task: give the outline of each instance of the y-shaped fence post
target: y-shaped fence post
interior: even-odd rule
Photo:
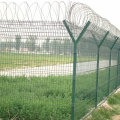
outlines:
[[[99,69],[99,60],[100,52],[100,48],[106,38],[109,33],[109,31],[108,31],[103,38],[100,43],[97,47],[98,47],[97,54],[97,65],[96,78],[96,86],[95,99],[95,107],[97,107],[98,99],[98,83]]]
[[[74,48],[73,63],[73,76],[72,91],[72,109],[71,120],[74,120],[74,112],[75,98],[75,89],[76,75],[76,70],[77,56],[77,43],[79,42],[83,35],[86,31],[89,25],[90,25],[90,21],[88,21],[86,25],[84,27],[82,31],[79,35],[77,39],[78,40],[75,40],[73,35],[68,25],[67,24],[66,20],[63,21],[63,22],[72,40],[74,44]]]
[[[111,60],[112,50],[119,38],[117,37],[111,47],[110,50],[109,62],[109,66],[108,79],[108,90],[107,95],[109,95],[110,91],[110,86],[111,78],[110,80],[111,72]]]

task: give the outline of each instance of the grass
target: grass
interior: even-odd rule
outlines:
[[[111,108],[112,109],[105,108],[104,106],[97,109],[92,112],[91,117],[86,120],[112,120],[116,117],[114,116],[118,117],[116,116],[120,115],[120,92],[118,92],[118,93],[113,95],[108,98],[108,103]]]
[[[52,77],[39,78],[41,77],[32,77],[28,78],[24,77],[17,77],[13,78],[9,77],[0,77],[0,117],[6,119],[4,120],[9,119],[16,115],[17,115],[17,118],[22,119],[31,120],[35,119],[40,120],[64,120],[68,119],[69,120],[70,118],[71,110],[70,112],[71,104],[71,87],[72,81],[71,76],[65,77],[67,78],[61,77],[54,77],[50,76]]]
[[[3,120],[7,120],[11,119],[15,117],[18,120],[70,120],[71,118],[71,106],[72,86],[72,76],[59,76],[37,77],[30,77],[28,78],[23,76],[21,77],[11,77],[1,76],[0,79],[0,116]],[[96,72],[95,72],[83,75],[77,75],[76,84],[75,105],[75,120],[77,120],[84,116],[91,108],[92,107],[94,107],[95,99],[95,90]],[[98,99],[99,101],[105,97],[106,96],[107,86],[107,79],[106,79],[108,75],[108,69],[104,69],[106,70],[101,70],[99,76],[99,87],[98,92],[99,90]],[[115,87],[116,80],[114,77],[114,82],[111,81],[111,92]],[[116,71],[116,66],[112,67],[111,71]],[[112,76],[115,77],[114,72],[111,72]]]
[[[72,63],[73,61],[73,57],[71,56],[50,55],[46,55],[30,54],[14,53],[8,53],[2,52],[4,53],[0,53],[0,70],[7,70],[16,68],[20,68],[35,67],[45,66],[52,65],[63,64]],[[92,61],[96,60],[96,58],[84,57],[80,58],[78,58],[78,62],[81,62]]]

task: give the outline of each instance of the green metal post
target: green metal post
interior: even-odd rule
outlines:
[[[110,51],[109,61],[109,65],[108,78],[108,90],[107,95],[109,95],[110,89],[110,79],[111,67],[111,58],[112,50],[110,48]]]
[[[89,25],[90,25],[90,21],[87,22],[87,23],[80,34],[79,35],[77,39],[78,40],[75,40],[71,31],[70,30],[70,29],[65,20],[63,22],[72,40],[74,44],[74,48],[73,63],[73,76],[72,91],[72,109],[71,120],[74,120],[74,114],[75,100],[75,90],[76,76],[76,70],[77,56],[77,43],[79,42],[83,35],[86,31]]]
[[[109,95],[110,91],[110,82],[111,78],[110,80],[111,72],[111,60],[112,50],[114,47],[119,38],[117,37],[113,43],[110,49],[109,64],[109,68],[108,75],[108,90],[107,95]]]
[[[75,40],[73,35],[68,25],[67,24],[66,20],[64,20],[63,23],[67,30],[73,42],[74,44],[75,42]]]
[[[88,21],[79,35],[76,41],[78,43],[86,31],[89,25],[90,25],[90,21]]]
[[[103,38],[100,43],[97,47],[98,47],[97,56],[97,65],[96,78],[96,86],[95,99],[95,107],[97,107],[98,99],[98,84],[99,70],[99,60],[100,52],[100,48],[106,38],[109,33],[109,31],[108,31]]]
[[[76,76],[76,70],[77,56],[77,45],[75,41],[74,46],[74,56],[73,60],[74,58],[73,63],[73,80],[72,93],[72,114],[71,119],[74,120],[74,115],[75,101],[75,90]]]
[[[98,82],[99,70],[99,60],[100,48],[98,46],[97,57],[97,65],[96,78],[96,86],[95,99],[95,107],[97,107],[98,95]]]
[[[96,42],[94,43],[98,46],[97,40],[94,34],[91,33],[94,41]]]

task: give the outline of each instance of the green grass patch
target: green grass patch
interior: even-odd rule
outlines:
[[[86,119],[89,120],[113,120],[113,116],[115,116],[120,115],[120,93],[116,93],[118,94],[115,94],[109,97],[108,99],[108,103],[112,109],[106,109],[105,107],[101,107],[93,111],[90,118]]]
[[[102,107],[99,109],[95,110],[92,114],[92,118],[88,119],[89,120],[112,120],[111,117],[112,116],[116,113],[112,110],[107,110],[103,107]]]
[[[109,97],[108,102],[111,106],[112,105],[120,104],[120,93],[116,93],[118,94],[112,95],[113,96]]]
[[[70,120],[71,118],[72,87],[72,76],[59,76],[37,77],[30,77],[28,78],[23,76],[21,77],[11,77],[1,76],[0,79],[0,118],[3,118],[3,120],[7,120],[13,118],[15,115],[17,119],[31,120],[35,119],[36,120]],[[76,84],[75,105],[75,120],[77,120],[81,118],[93,107],[94,107],[95,101],[95,88],[96,76],[96,72],[91,73],[82,75],[77,75]],[[107,81],[106,76],[108,76],[108,69],[104,69],[106,70],[101,70],[99,76],[99,92],[98,99],[102,99],[107,95],[105,94],[104,94],[106,86]],[[111,69],[116,70],[114,67]],[[112,74],[115,72],[111,73]]]
[[[73,63],[73,56],[69,56],[55,55],[46,55],[30,54],[14,53],[8,53],[2,52],[4,53],[0,53],[0,70],[7,70],[16,68],[20,68],[35,67],[45,66],[52,65],[62,64]],[[96,58],[84,57],[80,58],[78,58],[78,62],[94,61],[96,60]]]

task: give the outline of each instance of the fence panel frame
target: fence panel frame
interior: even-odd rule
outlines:
[[[119,38],[120,37],[117,37],[110,48],[109,63],[109,67],[108,76],[108,87],[107,96],[109,96],[110,92],[109,88],[110,90],[110,81],[111,77],[110,79],[111,71],[111,61],[112,51],[115,45]]]
[[[95,109],[97,107],[98,99],[98,81],[99,77],[98,79],[99,73],[99,62],[100,52],[100,48],[105,40],[109,33],[109,31],[107,31],[103,38],[97,46],[97,50],[98,48],[97,53],[97,63],[96,76],[96,85],[95,98]],[[94,36],[94,39],[96,39],[96,42],[97,40]]]
[[[67,30],[73,42],[74,46],[73,61],[73,76],[72,91],[72,109],[71,120],[74,120],[74,113],[75,99],[75,90],[76,76],[76,70],[77,56],[77,44],[80,40],[86,31],[90,24],[90,21],[88,21],[82,30],[77,39],[76,41],[75,39],[66,21],[67,20],[63,20],[63,23]]]

